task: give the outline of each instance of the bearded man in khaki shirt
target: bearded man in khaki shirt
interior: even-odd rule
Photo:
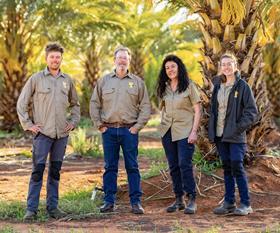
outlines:
[[[128,71],[131,57],[129,49],[125,47],[120,47],[115,50],[114,56],[115,70],[111,73],[98,80],[97,84],[93,92],[90,105],[90,111],[91,117],[95,125],[102,134],[105,165],[105,171],[103,177],[103,188],[105,193],[104,204],[100,209],[101,212],[110,212],[114,211],[115,198],[117,191],[117,178],[120,146],[122,149],[128,178],[130,202],[132,207],[133,214],[143,214],[144,210],[141,205],[140,199],[142,194],[140,184],[140,176],[137,159],[138,153],[138,133],[140,129],[144,127],[150,116],[150,104],[148,94],[143,80]]]
[[[47,184],[47,211],[50,217],[57,218],[63,217],[66,214],[58,208],[58,189],[60,176],[60,172],[68,138],[68,133],[77,126],[80,118],[80,107],[76,91],[72,81],[68,75],[61,72],[60,67],[62,60],[63,48],[58,44],[54,43],[46,46],[45,50],[47,67],[43,70],[31,76],[23,88],[17,103],[17,111],[20,122],[24,130],[30,131],[34,134],[32,154],[33,164],[32,173],[29,185],[29,189],[27,201],[27,210],[23,220],[27,221],[34,220],[37,216],[40,194],[45,166],[48,154],[50,152],[48,177]],[[29,116],[28,107],[32,101],[32,113],[33,117]],[[68,109],[71,116],[67,118]]]

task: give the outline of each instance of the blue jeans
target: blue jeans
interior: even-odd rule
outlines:
[[[173,190],[176,197],[180,197],[184,195],[184,192],[195,197],[196,195],[195,182],[194,178],[193,171],[192,159],[195,147],[194,144],[188,143],[188,139],[186,138],[176,141],[172,142],[171,134],[171,130],[169,129],[166,134],[162,138],[162,142],[168,162],[170,173],[172,179],[173,185]]]
[[[102,134],[105,166],[104,165],[105,171],[103,175],[103,187],[105,194],[104,199],[105,203],[115,203],[116,196],[117,190],[117,184],[118,168],[119,156],[120,148],[122,148],[124,159],[126,172],[127,172],[129,188],[129,193],[130,201],[131,205],[135,204],[140,203],[140,199],[142,195],[141,187],[140,182],[140,175],[138,167],[138,163],[137,159],[138,155],[138,134],[131,134],[128,128],[123,127],[121,128],[109,128]]]
[[[32,174],[30,180],[27,201],[27,209],[34,212],[38,210],[40,195],[43,179],[43,175],[48,154],[50,153],[49,162],[49,169],[47,183],[47,210],[51,210],[57,208],[58,202],[58,192],[60,176],[60,172],[64,155],[68,140],[68,136],[63,138],[55,139],[48,137],[40,133],[39,133],[33,138],[32,161],[33,159]]]
[[[216,137],[216,141],[215,141],[218,152],[220,157],[222,161],[224,171],[225,191],[225,201],[231,204],[235,203],[235,182],[237,183],[238,191],[239,189],[240,201],[241,203],[247,206],[250,206],[250,199],[249,194],[248,183],[246,173],[244,169],[243,164],[244,155],[246,151],[246,143],[236,143],[222,142],[220,137]]]

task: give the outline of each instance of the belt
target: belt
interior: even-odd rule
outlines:
[[[102,126],[104,127],[119,128],[123,127],[125,128],[129,128],[133,126],[134,125],[136,124],[134,123],[129,123],[131,124],[124,123],[120,123],[117,122],[113,123],[103,123]]]

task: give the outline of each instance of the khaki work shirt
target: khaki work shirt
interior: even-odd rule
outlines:
[[[76,127],[80,119],[80,106],[75,88],[72,81],[68,75],[60,72],[56,77],[53,77],[47,68],[46,69],[31,76],[26,83],[22,90],[17,103],[17,111],[20,122],[24,130],[26,130],[35,124],[41,125],[41,133],[52,138],[59,138],[67,136],[69,133],[64,131],[68,121]],[[32,113],[33,117],[31,118],[28,113],[28,107],[31,101],[32,103]],[[67,117],[68,110],[70,110],[70,116]]]
[[[188,137],[192,129],[194,120],[194,111],[193,106],[200,102],[200,97],[199,92],[197,88],[194,83],[190,81],[188,88],[183,92],[179,93],[177,89],[174,93],[169,84],[167,84],[164,97],[163,96],[162,102],[161,123],[159,129],[162,138],[166,133],[171,127],[171,130],[172,141],[180,140]]]
[[[90,114],[95,126],[99,129],[103,123],[115,123],[130,124],[135,123],[134,127],[140,130],[146,124],[149,119],[151,111],[151,107],[147,90],[144,81],[138,77],[130,73],[128,73],[126,77],[122,78],[118,78],[114,72],[113,72],[96,81],[98,82],[93,92],[90,104]]]
[[[222,83],[218,92],[217,98],[218,102],[218,114],[216,132],[216,136],[221,137],[223,134],[223,132],[225,120],[227,110],[228,102],[229,95],[234,84],[226,86],[226,84]]]

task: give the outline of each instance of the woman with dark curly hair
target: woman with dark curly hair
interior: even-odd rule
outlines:
[[[232,212],[236,215],[246,215],[253,212],[250,203],[249,191],[247,177],[243,165],[243,161],[246,150],[246,130],[257,120],[257,109],[254,97],[250,86],[241,77],[237,67],[237,58],[232,54],[223,54],[220,59],[220,68],[221,74],[215,83],[211,101],[211,109],[208,130],[210,141],[215,142],[218,152],[223,164],[225,188],[224,201],[220,206],[214,209],[214,213],[220,215],[227,214]],[[235,198],[235,184],[237,184],[240,198],[240,206],[236,209]]]
[[[162,138],[162,142],[166,155],[173,184],[173,190],[175,194],[175,202],[166,209],[167,212],[173,212],[177,210],[184,210],[184,214],[194,214],[197,208],[195,201],[196,195],[196,188],[193,171],[192,159],[197,139],[197,130],[199,126],[200,116],[200,97],[199,92],[194,83],[190,80],[185,66],[180,58],[174,55],[168,55],[164,60],[160,72],[158,81],[157,94],[161,101],[161,122],[159,130]],[[184,192],[187,196],[189,201],[185,208],[184,196]]]

